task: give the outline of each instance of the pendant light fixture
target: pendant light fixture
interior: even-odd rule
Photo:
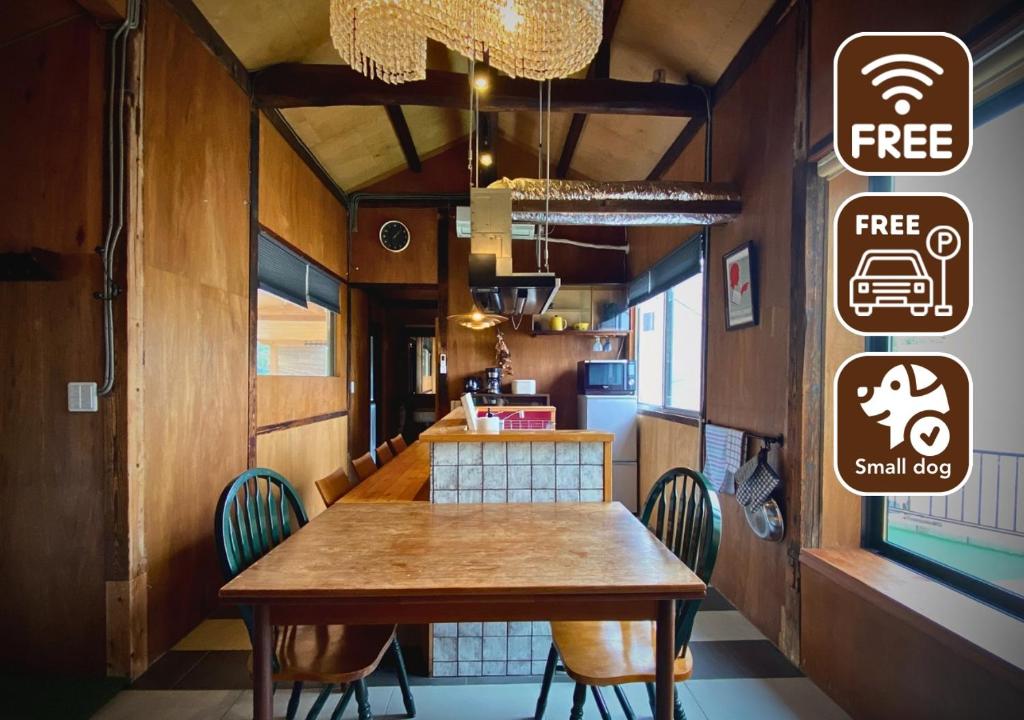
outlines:
[[[484,330],[495,326],[507,320],[507,318],[501,315],[488,313],[484,313],[475,304],[469,313],[451,315],[447,316],[449,320],[454,320],[461,326],[474,330]]]

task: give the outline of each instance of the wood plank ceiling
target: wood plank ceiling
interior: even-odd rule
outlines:
[[[772,0],[623,0],[611,43],[610,78],[649,83],[662,70],[665,82],[714,84],[770,7]],[[328,0],[252,0],[242,3],[232,0],[194,0],[200,10],[250,71],[285,62],[341,64],[329,38]],[[289,107],[280,112],[341,187],[347,191],[367,186],[407,167],[408,156],[396,136],[393,110],[390,115],[383,106]],[[632,180],[645,178],[688,121],[684,118],[631,115],[586,115],[567,174],[601,180]],[[419,159],[427,158],[453,145],[468,134],[469,116],[465,111],[439,107],[407,106],[401,107]],[[535,154],[537,145],[537,112],[500,112],[499,133],[515,145]],[[551,162],[553,175],[574,115],[554,112],[551,124]],[[467,61],[431,41],[428,66],[433,69],[466,72]]]

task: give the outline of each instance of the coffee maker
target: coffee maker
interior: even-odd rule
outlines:
[[[484,391],[488,393],[497,394],[501,394],[502,378],[502,367],[488,367],[485,371],[485,380]]]

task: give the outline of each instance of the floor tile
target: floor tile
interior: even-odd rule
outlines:
[[[763,634],[759,631],[738,611],[702,611],[697,612],[691,637],[691,641],[725,641],[748,640],[766,640]]]
[[[707,595],[700,605],[700,611],[719,611],[723,610],[730,611],[737,609],[714,587],[709,587],[707,591]]]
[[[148,720],[220,720],[237,702],[241,691],[236,690],[228,691],[136,690],[128,690],[120,693],[94,715],[92,720],[137,720],[141,718]],[[251,705],[250,714],[245,717],[251,717]]]
[[[250,651],[214,651],[206,654],[176,685],[175,689],[189,690],[250,689],[252,685],[248,664]]]
[[[244,622],[240,619],[208,619],[200,624],[191,632],[174,646],[172,650],[179,651],[246,651],[251,650],[251,642]]]
[[[694,679],[778,678],[801,677],[802,673],[773,645],[767,640],[752,641],[692,642],[690,646],[694,657]]]
[[[398,708],[402,708],[400,695],[394,687],[370,687],[369,692],[370,706],[375,718],[382,720],[391,716],[388,707],[393,694],[398,694]],[[251,720],[253,707],[252,690],[241,691],[234,703],[219,720]],[[279,689],[274,695],[274,718],[284,718],[290,694],[290,687]],[[319,690],[303,690],[296,718],[304,718],[319,694]],[[327,720],[331,716],[341,697],[341,690],[335,690],[329,697],[320,715],[320,720]],[[343,716],[344,720],[357,718],[357,706],[353,696]],[[400,716],[404,717],[404,710]]]
[[[739,718],[758,718],[762,720],[848,720],[849,716],[826,696],[813,682],[805,678],[782,679],[706,680],[691,680],[685,684],[709,720],[735,720]]]
[[[202,659],[207,653],[200,651],[171,651],[166,653],[161,657],[141,676],[132,685],[133,689],[144,690],[169,690],[174,688]]]

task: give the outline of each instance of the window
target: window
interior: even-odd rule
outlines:
[[[671,254],[634,282],[630,289],[631,303],[637,307],[637,369],[638,401],[643,405],[688,413],[699,414],[701,406],[703,349],[703,277],[701,266],[703,236],[699,235]]]
[[[270,292],[260,289],[257,298],[257,375],[326,376],[334,375],[334,313],[312,303],[304,307],[280,298]]]
[[[987,602],[1024,617],[1024,434],[1020,429],[1019,408],[1024,406],[1024,385],[1017,360],[1024,355],[1024,340],[1017,311],[1024,305],[1024,288],[1019,278],[1024,262],[1024,244],[1020,240],[1020,229],[1024,224],[1024,208],[1018,199],[1024,180],[1024,147],[1019,140],[1024,121],[1024,105],[1018,105],[976,128],[972,156],[964,167],[950,176],[933,178],[899,177],[891,187],[899,191],[945,191],[957,196],[970,208],[974,223],[974,301],[972,315],[965,326],[948,337],[900,337],[882,340],[880,349],[899,351],[942,351],[959,357],[972,372],[974,388],[974,452],[972,476],[960,491],[942,498],[894,496],[869,500],[867,543],[882,553],[932,575]]]
[[[258,375],[321,376],[335,376],[335,316],[340,310],[340,281],[320,268],[309,264],[305,259],[265,232],[261,232],[258,250],[259,289],[257,295],[257,351],[256,366]]]

